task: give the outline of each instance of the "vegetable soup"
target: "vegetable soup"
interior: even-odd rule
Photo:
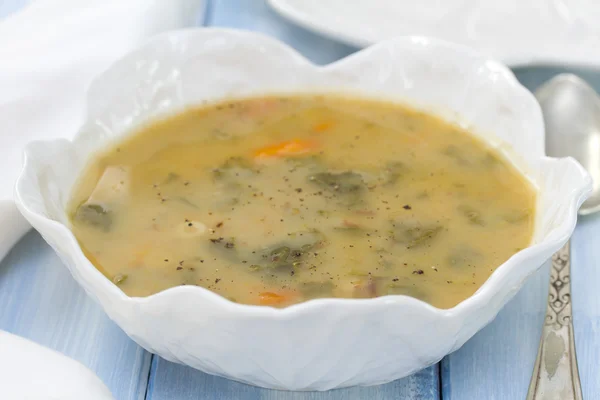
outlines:
[[[504,157],[468,132],[433,115],[393,103],[333,95],[294,95],[233,100],[204,106],[152,123],[95,157],[79,179],[68,208],[73,231],[89,260],[129,296],[147,296],[177,285],[199,285],[236,302],[280,307],[322,297],[366,298],[395,294],[412,296],[442,308],[450,308],[474,293],[495,269],[532,240],[536,190]]]

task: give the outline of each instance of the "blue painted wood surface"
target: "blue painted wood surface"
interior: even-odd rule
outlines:
[[[545,309],[549,271],[548,266],[531,278],[513,301],[508,304],[491,324],[476,335],[459,350],[442,360],[442,397],[451,400],[476,399],[502,400],[509,399],[525,399],[539,342]],[[584,399],[600,400],[600,297],[597,292],[600,287],[600,216],[580,217],[572,239],[572,291],[576,349]],[[574,72],[584,78],[600,92],[600,71],[546,67],[516,69],[515,73],[520,81],[532,91],[556,74],[564,72]]]
[[[436,365],[411,376],[388,384],[369,387],[357,387],[333,390],[326,392],[288,392],[263,389],[206,374],[188,367],[169,362],[154,355],[148,389],[147,400],[169,400],[173,399],[190,400],[229,400],[233,399],[254,400],[336,400],[357,399],[380,400],[405,399],[416,400],[431,400],[440,398],[439,392],[438,369]]]
[[[124,332],[111,321],[97,304],[91,300],[72,278],[68,271],[53,251],[36,232],[30,232],[10,252],[0,265],[0,329],[22,336],[63,353],[83,363],[98,375],[118,400],[140,400],[144,399],[150,366],[151,355],[128,338]]]
[[[13,250],[0,265],[0,328],[23,336],[60,351],[80,361],[99,375],[118,399],[186,400],[191,399],[282,399],[286,400],[393,399],[511,400],[525,397],[541,329],[547,289],[548,267],[531,279],[517,296],[500,314],[496,320],[472,339],[460,350],[444,359],[442,363],[412,376],[389,384],[374,387],[342,389],[323,393],[295,393],[265,390],[211,376],[181,365],[173,364],[146,352],[129,339],[78,287],[52,251],[36,233],[29,233]],[[600,399],[600,299],[596,292],[600,284],[600,217],[581,219],[573,238],[572,247],[575,336],[585,400]],[[274,36],[291,45],[315,63],[327,63],[353,53],[356,49],[322,38],[289,23],[268,9],[262,0],[212,0],[203,19],[205,25],[234,27],[262,32]],[[554,68],[527,68],[516,71],[518,78],[532,90],[561,70]],[[0,0],[0,18],[26,4],[29,0]],[[600,90],[600,71],[576,71]]]

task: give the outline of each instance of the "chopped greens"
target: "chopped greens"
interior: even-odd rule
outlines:
[[[448,255],[446,261],[448,266],[457,268],[472,267],[476,266],[479,260],[481,260],[482,254],[478,251],[467,245],[463,245],[451,251]]]
[[[365,186],[361,175],[355,172],[349,171],[340,173],[324,172],[314,174],[309,176],[309,181],[324,189],[339,193],[354,193],[364,191]]]
[[[285,242],[274,246],[269,247],[258,252],[259,256],[258,262],[264,268],[274,269],[291,268],[295,269],[301,267],[306,258],[311,255],[311,250],[323,244],[323,235],[317,231],[308,231],[291,234]]]
[[[457,210],[459,211],[461,215],[465,217],[468,220],[470,224],[476,225],[484,227],[487,224],[481,215],[481,212],[474,208],[465,204],[458,206]]]
[[[291,250],[288,246],[281,246],[270,251],[267,258],[267,265],[272,268],[277,268],[282,266],[286,266],[288,262],[288,257],[290,256]],[[294,254],[297,255],[297,250],[294,250]]]
[[[235,180],[246,178],[253,175],[256,172],[252,163],[249,159],[241,157],[230,157],[219,167],[212,170],[213,178],[218,181]]]
[[[530,217],[531,214],[529,210],[511,210],[513,211],[507,213],[503,215],[503,219],[507,222],[511,223],[512,224],[518,224],[526,222]]]
[[[361,174],[352,171],[340,172],[342,173],[325,172],[309,175],[308,180],[321,189],[329,191],[329,193],[336,197],[340,204],[347,206],[355,206],[360,203],[360,201],[365,191],[366,187]]]
[[[501,165],[501,161],[499,157],[499,156],[494,153],[490,152],[487,152],[485,156],[483,157],[482,162],[483,165],[489,168],[495,167]]]
[[[85,203],[78,208],[75,214],[74,219],[107,232],[110,231],[112,224],[112,213],[101,205]]]
[[[385,185],[392,185],[396,184],[403,175],[407,172],[407,168],[405,164],[396,160],[395,162],[388,162],[384,168],[381,174],[380,178],[381,182]]]
[[[442,151],[442,154],[454,160],[458,165],[463,166],[468,166],[472,164],[462,150],[458,147],[454,145],[450,145]]]
[[[437,237],[438,237],[443,228],[441,225],[422,225],[418,223],[395,222],[393,224],[392,237],[395,242],[405,245],[407,249],[416,248],[430,243]]]

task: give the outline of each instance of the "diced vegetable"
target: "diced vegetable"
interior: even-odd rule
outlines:
[[[396,162],[391,162],[387,163],[381,174],[380,181],[385,185],[392,185],[398,182],[399,179],[406,173],[407,173],[407,169],[406,165],[398,161],[394,161]]]
[[[499,156],[494,153],[490,152],[487,152],[485,156],[483,157],[482,162],[483,165],[489,168],[495,167],[501,165],[502,165]]]
[[[469,267],[475,267],[482,256],[480,252],[467,245],[462,245],[462,246],[451,251],[447,258],[447,264],[452,267],[460,268]]]
[[[219,195],[214,204],[215,208],[221,211],[231,211],[231,207],[239,203],[241,198],[246,195],[250,195],[252,191],[247,188],[246,181],[256,175],[258,171],[249,159],[241,157],[231,157],[224,162],[221,166],[212,170],[213,180],[219,185],[220,191]]]
[[[347,220],[343,220],[341,224],[338,225],[333,228],[334,230],[351,234],[363,234],[367,231],[360,225]]]
[[[317,143],[313,141],[303,140],[296,139],[268,146],[260,149],[255,152],[254,156],[257,160],[276,157],[290,157],[308,154],[315,151],[318,147]]]
[[[268,258],[268,266],[274,268],[287,265],[287,261],[291,251],[289,247],[285,246],[281,246],[271,251]]]
[[[310,255],[310,251],[323,243],[324,239],[323,235],[317,231],[307,231],[290,234],[285,242],[262,250],[257,252],[259,258],[257,264],[261,265],[265,268],[277,269],[290,268],[299,268],[304,260]]]
[[[471,164],[467,157],[461,149],[454,145],[450,145],[443,150],[442,154],[454,160],[458,164],[462,166],[467,166]]]
[[[113,281],[116,285],[120,285],[124,283],[127,280],[128,276],[127,274],[118,274],[113,277]]]
[[[350,171],[340,173],[324,172],[313,174],[308,176],[308,180],[322,189],[326,190],[335,195],[339,194],[338,201],[345,206],[355,206],[360,203],[361,198],[366,189],[362,176],[358,173]]]
[[[112,216],[110,211],[106,209],[101,205],[97,204],[90,204],[86,203],[77,208],[74,218],[78,221],[82,222],[100,229],[106,232],[110,231],[112,224]]]
[[[485,227],[486,223],[482,216],[480,212],[474,208],[470,206],[462,204],[464,205],[459,205],[457,209],[471,224]]]
[[[393,240],[398,243],[405,245],[407,249],[416,248],[429,243],[439,235],[443,228],[441,225],[423,225],[416,223],[393,223]]]
[[[87,203],[92,204],[118,205],[123,204],[128,201],[129,197],[130,183],[131,176],[130,178],[131,167],[119,166],[108,166],[103,172],[93,191],[91,193],[88,198]]]
[[[259,304],[264,305],[280,305],[290,301],[290,296],[285,296],[287,295],[280,294],[273,292],[263,292],[259,294]]]
[[[523,223],[529,220],[531,214],[530,210],[514,210],[503,215],[503,219],[507,222],[511,223],[512,224],[518,224]]]

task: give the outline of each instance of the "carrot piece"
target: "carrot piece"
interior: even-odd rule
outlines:
[[[264,305],[278,305],[288,301],[289,299],[288,297],[283,295],[272,292],[263,292],[259,294],[259,304]]]
[[[329,122],[325,121],[327,122],[323,122],[316,124],[313,128],[313,130],[318,133],[321,133],[333,127],[333,123],[331,122]]]
[[[355,229],[360,228],[360,225],[357,223],[343,219],[342,225],[344,228]]]
[[[285,157],[303,155],[312,152],[317,148],[316,142],[296,139],[288,141],[264,147],[255,152],[255,158],[260,159],[275,157]]]

